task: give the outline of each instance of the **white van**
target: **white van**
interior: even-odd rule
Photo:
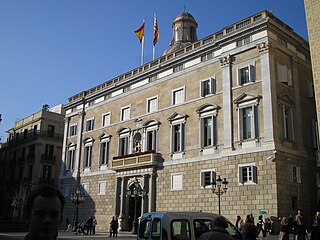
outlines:
[[[140,240],[196,240],[204,233],[211,230],[212,220],[219,216],[218,214],[201,212],[152,212],[143,214],[140,219],[138,232],[137,239]],[[234,239],[238,240],[242,240],[242,235],[238,229],[228,220],[228,226],[227,230]]]

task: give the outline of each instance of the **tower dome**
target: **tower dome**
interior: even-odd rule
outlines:
[[[177,16],[174,21],[172,25],[173,32],[173,36],[171,42],[170,41],[170,46],[163,54],[163,55],[167,54],[171,52],[174,52],[189,45],[194,42],[197,41],[197,35],[196,30],[198,26],[198,25],[194,18],[190,13],[186,12],[183,12]]]

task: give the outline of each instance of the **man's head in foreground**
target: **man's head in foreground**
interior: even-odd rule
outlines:
[[[62,220],[62,215],[64,204],[64,197],[59,190],[54,187],[50,185],[40,185],[32,190],[27,200],[26,205],[26,212],[27,218],[29,225],[29,233],[26,239],[35,240],[52,240],[57,237],[58,233],[59,226]]]

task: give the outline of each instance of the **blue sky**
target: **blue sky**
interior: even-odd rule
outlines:
[[[271,10],[274,15],[286,23],[304,38],[308,39],[303,0],[169,0],[72,0],[0,0],[0,112],[2,119],[0,126],[0,136],[4,142],[6,138],[5,131],[13,127],[14,122],[40,110],[43,104],[47,104],[52,107],[61,104],[67,103],[69,97],[102,83],[139,66],[141,59],[141,46],[133,31],[139,28],[144,18],[146,22],[145,37],[145,62],[152,61],[153,14],[157,14],[160,36],[156,49],[156,57],[160,56],[164,50],[168,47],[172,37],[171,25],[176,16],[182,12],[185,5],[187,12],[191,13],[198,23],[197,35],[199,39],[203,38],[231,24],[263,10]]]

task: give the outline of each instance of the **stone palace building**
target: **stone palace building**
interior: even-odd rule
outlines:
[[[86,199],[79,206],[78,221],[86,221],[90,215],[95,215],[98,222],[97,231],[107,231],[112,216],[119,216],[122,230],[130,230],[136,216],[152,211],[196,211],[219,212],[218,196],[212,193],[212,183],[220,176],[228,181],[228,190],[221,197],[221,214],[232,220],[238,215],[244,216],[251,213],[256,217],[261,210],[266,211],[268,215],[280,217],[295,214],[297,209],[301,209],[307,217],[320,207],[317,193],[317,123],[310,55],[308,42],[298,35],[287,25],[268,11],[262,11],[230,25],[198,41],[196,32],[198,24],[191,14],[184,12],[177,16],[173,23],[173,39],[161,57],[92,88],[72,96],[64,107],[66,114],[63,145],[62,162],[59,179],[60,187],[67,199],[64,217],[75,220],[75,206],[70,197],[78,185]],[[140,193],[134,197],[134,192]]]

